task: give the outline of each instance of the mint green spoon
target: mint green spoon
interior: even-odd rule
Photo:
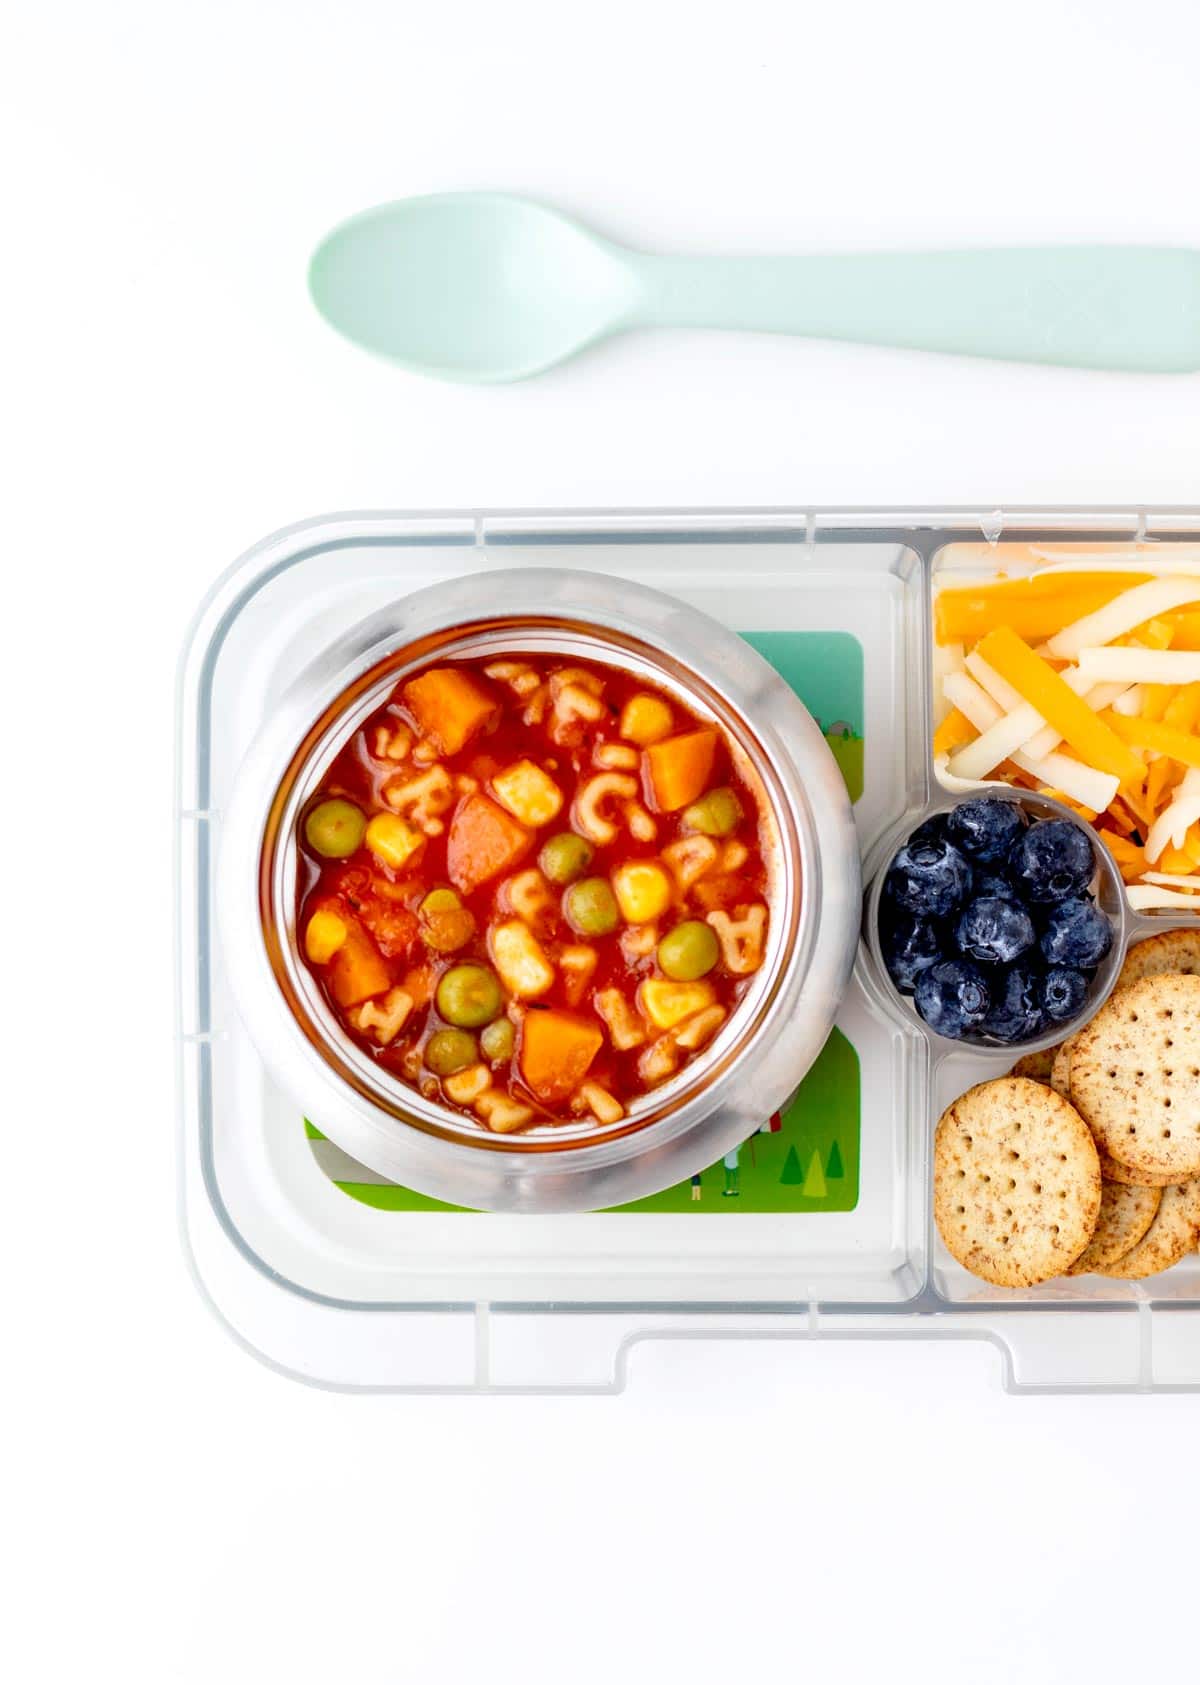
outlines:
[[[532,376],[615,331],[654,326],[746,329],[1084,368],[1181,373],[1200,369],[1200,250],[1158,247],[1081,246],[825,256],[686,258],[643,255],[609,242],[558,212],[519,198],[484,192],[412,198],[369,210],[336,228],[315,252],[308,280],[319,311],[345,337],[414,371],[456,381],[497,382]]]

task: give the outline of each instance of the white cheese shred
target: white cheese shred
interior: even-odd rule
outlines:
[[[1135,885],[1127,886],[1126,893],[1129,904],[1137,911],[1160,909],[1181,909],[1196,910],[1200,905],[1200,898],[1192,894],[1175,892],[1153,885]]]
[[[1200,681],[1200,652],[1177,650],[1154,650],[1131,647],[1085,647],[1078,652],[1078,669],[1090,682],[1119,681],[1129,684],[1145,684],[1184,685]]]
[[[1102,608],[1075,621],[1057,633],[1042,646],[1043,652],[1057,659],[1074,659],[1082,649],[1108,644],[1152,618],[1200,600],[1200,577],[1185,576],[1177,578],[1157,578],[1123,592]]]

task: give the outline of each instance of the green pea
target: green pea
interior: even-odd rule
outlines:
[[[428,1069],[438,1076],[447,1076],[471,1066],[477,1059],[477,1050],[474,1037],[461,1028],[437,1030],[429,1039],[424,1048],[424,1062]]]
[[[591,863],[594,851],[591,845],[583,838],[570,831],[552,836],[543,846],[538,857],[539,866],[546,878],[559,885],[570,885],[584,873]]]
[[[609,934],[616,929],[620,918],[618,904],[607,878],[593,877],[579,881],[568,888],[563,899],[563,909],[568,922],[577,933],[587,936],[599,936]]]
[[[503,1007],[503,993],[498,979],[489,967],[474,963],[463,963],[452,967],[444,973],[437,986],[436,1001],[438,1012],[450,1024],[460,1028],[476,1029],[488,1024],[499,1015]]]
[[[320,803],[309,812],[305,821],[305,838],[314,851],[328,858],[345,858],[353,854],[361,845],[366,829],[366,817],[356,805],[344,799],[329,799]]]
[[[742,816],[742,809],[735,792],[727,787],[718,787],[710,791],[686,808],[683,815],[684,824],[691,830],[710,836],[727,836],[735,830]]]
[[[502,1063],[512,1058],[515,1044],[515,1029],[509,1018],[503,1017],[495,1020],[483,1030],[480,1040],[482,1052],[488,1061],[494,1063]]]
[[[422,939],[429,948],[438,953],[451,953],[464,946],[475,932],[475,919],[469,909],[464,906],[458,894],[451,888],[435,888],[426,894],[419,906]]]
[[[658,964],[665,976],[676,981],[692,981],[702,978],[713,969],[719,959],[719,945],[715,933],[707,924],[697,920],[688,920],[674,927],[658,944],[657,953]]]

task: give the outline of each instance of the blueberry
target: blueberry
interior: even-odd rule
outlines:
[[[1062,967],[1054,967],[1046,972],[1041,982],[1040,993],[1041,1006],[1047,1018],[1056,1023],[1063,1023],[1075,1017],[1082,1008],[1088,992],[1088,980],[1079,970]]]
[[[976,871],[973,887],[976,898],[995,897],[1011,901],[1019,902],[1021,898],[1019,893],[1008,877],[995,871]]]
[[[985,863],[999,862],[1007,857],[1024,828],[1023,816],[1018,805],[1001,799],[983,797],[962,802],[950,813],[947,824],[947,833],[951,842],[974,861]]]
[[[1094,869],[1092,843],[1080,827],[1067,820],[1048,820],[1033,824],[1017,839],[1009,858],[1009,868],[1015,884],[1024,897],[1033,902],[1044,903],[1056,902],[1081,893],[1091,879]]]
[[[881,928],[881,943],[884,960],[890,977],[902,992],[911,992],[920,973],[938,960],[942,950],[941,936],[935,925],[928,921],[905,914],[901,914]]]
[[[908,839],[907,847],[911,848],[921,843],[942,840],[946,834],[948,815],[941,813],[933,815],[921,823]]]
[[[945,1037],[957,1039],[980,1025],[989,1012],[992,1002],[988,980],[980,968],[968,961],[949,960],[941,962],[923,971],[917,979],[915,990],[915,1004],[918,1012],[931,1029]]]
[[[983,1031],[1006,1043],[1026,1041],[1038,1035],[1046,1026],[1040,996],[1038,972],[1026,965],[1014,965],[1004,976],[999,986],[994,989],[994,1004],[982,1023]]]
[[[970,893],[972,878],[971,868],[962,855],[943,838],[927,837],[907,844],[898,852],[889,870],[883,892],[893,904],[912,913],[928,917],[944,917],[957,910]]]
[[[1026,910],[1011,900],[994,897],[980,897],[969,902],[958,921],[955,933],[956,946],[963,955],[984,963],[1005,964],[1015,960],[1033,945],[1035,938],[1033,922]]]
[[[1053,967],[1069,967],[1086,970],[1095,967],[1107,954],[1113,942],[1110,923],[1091,901],[1083,898],[1071,897],[1057,904],[1051,911],[1040,939],[1040,947],[1047,964]]]

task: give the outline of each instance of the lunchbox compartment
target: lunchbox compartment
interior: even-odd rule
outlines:
[[[272,1364],[324,1385],[389,1389],[488,1390],[535,1387],[606,1390],[622,1384],[629,1353],[645,1337],[983,1337],[1003,1348],[1009,1386],[1200,1387],[1200,1260],[1191,1257],[1160,1282],[1134,1285],[1085,1278],[1019,1295],[991,1289],[958,1270],[932,1230],[929,1154],[932,1125],[945,1098],[1011,1064],[1001,1056],[985,1071],[975,1054],[964,1077],[957,1051],[935,1066],[921,1037],[894,1016],[861,955],[837,1026],[857,1055],[860,1088],[857,1197],[851,1209],[806,1208],[800,1183],[791,1209],[734,1211],[718,1169],[706,1174],[698,1209],[519,1217],[376,1206],[350,1166],[337,1163],[269,1079],[233,1008],[211,904],[223,812],[241,759],[263,715],[333,636],[406,590],[486,568],[553,565],[626,575],[678,595],[744,633],[759,634],[802,694],[824,662],[835,698],[840,661],[861,675],[861,721],[822,717],[863,777],[854,815],[866,861],[905,814],[917,819],[932,795],[929,605],[934,567],[952,540],[990,543],[1013,532],[1200,543],[1200,517],[1184,514],[1030,515],[755,511],[561,516],[343,516],[305,524],[264,541],[224,577],[200,613],[181,671],[179,808],[181,1156],[185,1236],[201,1286],[235,1333]],[[829,1099],[814,1087],[808,1115],[817,1126]]]

